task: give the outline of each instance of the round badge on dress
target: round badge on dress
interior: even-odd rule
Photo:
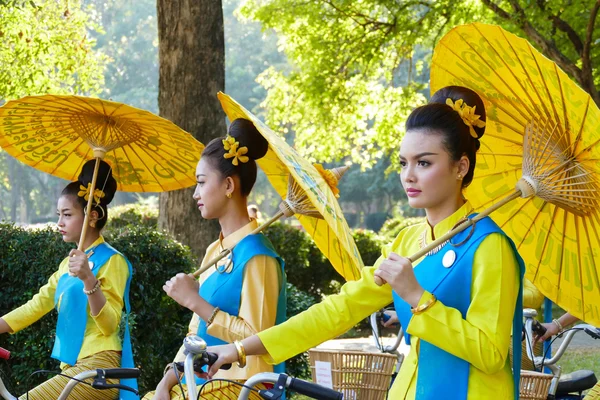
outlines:
[[[442,265],[446,268],[450,268],[454,263],[457,257],[456,252],[453,250],[448,250],[444,255],[442,261]]]

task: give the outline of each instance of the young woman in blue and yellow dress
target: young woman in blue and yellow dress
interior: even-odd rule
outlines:
[[[107,221],[108,214],[107,207],[116,192],[117,184],[112,175],[110,166],[102,160],[97,179],[99,187],[93,194],[94,200],[84,245],[85,252],[74,249],[61,263],[58,269],[32,299],[22,306],[3,316],[0,320],[0,333],[17,332],[31,325],[56,307],[58,314],[55,342],[51,356],[61,361],[62,374],[74,376],[81,372],[102,368],[134,367],[128,325],[122,342],[119,332],[123,306],[129,312],[129,290],[132,274],[131,266],[125,257],[103,240],[101,232]],[[78,180],[67,185],[62,192],[57,204],[58,226],[64,242],[79,243],[84,221],[84,211],[87,204],[95,162],[91,160],[84,164]],[[55,376],[29,392],[29,400],[55,400],[70,379],[62,376]],[[88,385],[78,384],[70,397],[81,399],[111,399],[122,398],[133,399],[139,397],[129,392],[122,392],[120,396],[117,389],[97,390]],[[136,380],[121,380],[122,384],[137,388]]]
[[[208,247],[203,261],[203,265],[220,254],[223,249],[235,245],[231,258],[227,258],[203,273],[197,282],[191,275],[179,274],[168,281],[164,287],[165,292],[180,304],[194,312],[189,328],[189,334],[197,334],[211,345],[237,342],[284,321],[286,308],[284,264],[267,238],[261,234],[248,235],[258,226],[256,220],[248,218],[247,199],[256,180],[257,168],[255,160],[265,156],[269,145],[249,120],[237,119],[230,125],[228,137],[212,140],[204,150],[196,170],[197,186],[193,197],[204,219],[217,219],[221,227],[220,238]],[[147,394],[144,398],[165,400],[170,399],[185,399],[180,390],[187,391],[186,385],[179,385],[178,379],[184,379],[169,364],[155,391]],[[259,357],[249,357],[244,365],[235,365],[229,370],[221,370],[215,377],[243,382],[256,373],[273,371],[273,367]],[[201,393],[203,399],[236,399],[240,389],[225,382],[215,382],[205,386]],[[175,357],[175,361],[184,361],[183,347]],[[199,379],[198,384],[205,382]]]
[[[413,110],[406,122],[406,133],[399,149],[402,182],[410,207],[426,209],[427,222],[402,230],[395,240],[382,251],[382,255],[373,267],[364,267],[360,280],[346,283],[339,294],[327,297],[319,304],[281,324],[242,341],[242,346],[217,346],[208,349],[219,354],[219,359],[208,373],[213,374],[221,364],[234,362],[246,355],[263,355],[265,360],[278,363],[346,331],[368,315],[393,301],[411,348],[389,393],[389,399],[512,399],[518,395],[508,357],[513,322],[518,333],[516,339],[520,341],[521,313],[521,295],[520,282],[524,266],[511,240],[488,217],[479,221],[473,230],[468,229],[421,260],[412,262],[407,257],[450,230],[465,218],[473,214],[473,207],[463,196],[463,190],[473,179],[477,151],[485,128],[485,111],[483,102],[475,92],[461,87],[446,87],[435,93],[428,104]],[[379,287],[373,280],[376,275],[389,283]]]

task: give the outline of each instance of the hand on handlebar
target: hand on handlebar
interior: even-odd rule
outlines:
[[[394,325],[398,325],[399,324],[399,320],[396,312],[391,310],[386,310],[385,309],[384,314],[388,316],[387,321],[384,316],[384,318],[382,321],[382,325],[387,328],[388,328]]]
[[[213,353],[217,355],[218,359],[209,367],[208,374],[208,379],[212,379],[222,365],[227,364],[232,364],[238,362],[238,354],[236,348],[234,344],[228,344],[226,345],[216,346],[212,346],[207,348],[207,352]]]
[[[546,327],[546,333],[541,336],[534,334],[534,341],[537,342],[542,342],[553,336],[557,335],[559,332],[558,326],[556,324],[552,323],[543,323],[541,324],[545,329]]]

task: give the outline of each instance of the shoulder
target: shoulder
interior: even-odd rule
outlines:
[[[416,240],[426,227],[427,222],[422,222],[412,225],[408,226],[404,228],[400,231],[396,237],[389,246],[393,252],[406,247],[415,240]]]

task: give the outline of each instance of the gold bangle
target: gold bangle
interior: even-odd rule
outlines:
[[[425,311],[435,304],[437,300],[437,298],[432,293],[432,297],[427,301],[423,304],[415,308],[410,307],[412,308],[411,309],[412,314],[419,314]]]
[[[206,323],[207,327],[212,324],[213,321],[217,314],[220,310],[219,307],[215,307],[210,317],[209,318]]]
[[[241,341],[234,341],[233,344],[235,345],[238,355],[238,364],[239,368],[244,368],[246,365],[246,353],[243,345]]]

